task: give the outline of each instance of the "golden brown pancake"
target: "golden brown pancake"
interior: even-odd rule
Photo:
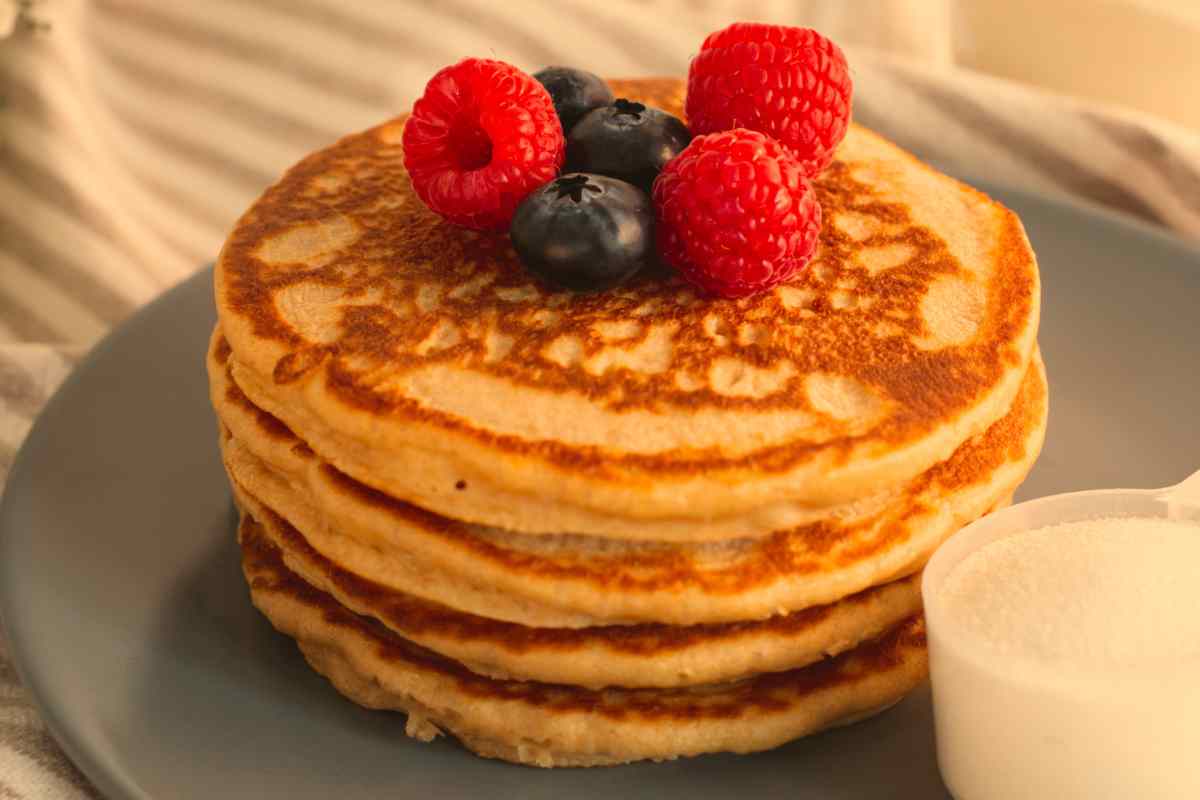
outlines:
[[[347,697],[369,708],[401,710],[408,714],[407,733],[424,741],[447,731],[480,755],[540,766],[585,766],[621,763],[644,759],[662,760],[713,752],[754,752],[888,707],[921,682],[926,672],[925,632],[920,616],[910,618],[886,634],[841,655],[801,669],[762,675],[742,681],[695,688],[593,690],[565,685],[490,679],[411,643],[376,622],[357,615],[290,572],[272,549],[261,546],[262,539],[247,539],[243,548],[243,566],[253,601],[278,630],[296,639],[308,662]]]
[[[817,257],[795,280],[749,299],[702,298],[668,272],[651,270],[613,291],[581,295],[552,290],[526,273],[504,235],[456,229],[421,206],[402,166],[403,116],[342,140],[302,160],[242,215],[219,256],[214,284],[218,319],[207,362],[224,463],[244,516],[239,535],[252,601],[342,693],[364,706],[405,711],[408,734],[424,740],[447,731],[482,755],[542,766],[611,764],[725,751],[752,752],[876,712],[915,687],[927,668],[916,576],[935,547],[966,523],[1009,500],[1040,452],[1047,418],[1047,384],[1036,340],[1041,301],[1036,262],[1017,217],[984,195],[941,175],[876,135],[855,125],[815,185],[825,215]],[[673,80],[616,81],[616,93],[681,114],[683,84]]]
[[[294,525],[317,551],[350,573],[461,611],[532,626],[576,627],[637,622],[657,622],[683,625],[756,619],[828,603],[919,570],[931,551],[948,535],[1011,496],[1040,451],[1046,417],[1046,388],[1039,360],[1032,367],[1008,415],[879,507],[857,516],[831,519],[758,538],[693,544],[617,541],[573,535],[526,535],[458,522],[390,498],[357,482],[322,461],[281,422],[253,406],[222,371],[220,339],[215,339],[210,358],[214,404],[232,436],[224,441],[225,461],[234,483]]]
[[[318,553],[293,526],[258,502],[239,492],[239,503],[245,512],[239,534],[243,547],[275,551],[289,570],[354,613],[376,619],[399,636],[456,661],[487,677],[573,684],[583,686],[668,687],[734,681],[760,672],[777,672],[804,666],[873,639],[921,610],[919,574],[861,592],[834,604],[759,621],[678,627],[654,623],[573,629],[536,628],[463,613],[380,585],[343,570]]]
[[[817,259],[795,281],[754,297],[733,301],[702,298],[671,276],[648,272],[618,290],[586,296],[550,291],[521,268],[504,234],[475,234],[449,225],[421,206],[401,164],[402,117],[345,139],[304,159],[256,202],[232,231],[216,265],[216,304],[236,381],[255,404],[282,420],[328,463],[361,483],[444,516],[507,530],[663,541],[698,541],[762,535],[821,517],[825,508],[873,496],[914,480],[1006,414],[1034,355],[1040,287],[1035,260],[1016,216],[981,194],[930,169],[878,136],[854,126],[816,186],[825,217]],[[683,83],[672,79],[616,82],[617,93],[680,113]]]

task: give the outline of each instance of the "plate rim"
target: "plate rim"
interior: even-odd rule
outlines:
[[[8,646],[8,655],[19,680],[51,735],[75,768],[86,777],[103,796],[115,800],[153,800],[120,765],[109,765],[68,720],[71,711],[63,710],[29,663],[37,658],[31,653],[36,647],[33,636],[24,632],[19,621],[14,628],[13,608],[16,602],[13,586],[21,583],[8,580],[16,570],[15,560],[8,556],[13,545],[15,523],[9,522],[16,493],[12,487],[26,480],[27,463],[39,437],[45,436],[46,419],[68,400],[74,388],[106,353],[130,335],[162,305],[170,303],[194,284],[211,280],[212,266],[206,266],[177,283],[132,313],[119,323],[83,355],[38,413],[11,464],[0,501],[0,621]]]

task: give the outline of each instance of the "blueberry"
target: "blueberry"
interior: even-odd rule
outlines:
[[[613,103],[613,92],[600,77],[590,72],[566,67],[551,66],[545,68],[534,74],[534,78],[544,85],[550,94],[565,135],[586,114],[593,109]]]
[[[619,98],[613,104],[592,111],[576,124],[567,137],[566,168],[572,171],[596,173],[625,180],[649,192],[654,179],[665,164],[681,152],[691,140],[692,135],[680,120],[658,109]]]
[[[576,173],[563,176],[533,192],[518,206],[510,229],[511,239],[520,258],[530,271],[548,283],[576,291],[597,291],[613,287],[629,278],[649,261],[654,249],[654,213],[650,197],[637,187],[623,181],[603,176]]]

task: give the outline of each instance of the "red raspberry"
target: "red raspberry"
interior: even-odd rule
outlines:
[[[550,94],[535,78],[508,64],[493,60],[469,58],[436,73],[426,86],[425,93],[415,104],[403,132],[404,161],[415,190],[428,207],[450,221],[469,228],[506,230],[518,204],[533,190],[554,178],[563,164],[565,141]]]
[[[723,297],[742,297],[762,291],[798,275],[815,251],[821,224],[821,209],[813,189],[804,175],[799,161],[777,141],[761,133],[742,128],[695,138],[680,155],[666,164],[653,186],[657,218],[657,236],[660,255],[692,284]]]
[[[852,82],[844,55],[836,44],[810,29],[753,23],[737,23],[708,36],[690,66],[686,102],[686,114],[692,133],[705,134],[742,127],[770,134],[790,149],[801,160],[807,177],[814,177],[831,162],[835,150],[847,131],[851,114]]]

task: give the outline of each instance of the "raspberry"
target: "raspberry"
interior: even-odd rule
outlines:
[[[677,269],[687,281],[711,293],[726,297],[741,297],[760,292],[795,276],[806,266],[815,249],[821,224],[821,209],[812,186],[804,176],[800,162],[778,142],[764,134],[743,128],[695,138],[681,154],[667,164],[654,184],[653,197],[656,206],[658,247],[661,257]]]
[[[430,209],[454,223],[479,230],[506,230],[518,204],[536,188],[553,179],[562,165],[565,151],[564,137],[550,94],[535,78],[508,64],[493,60],[468,58],[435,74],[416,103],[403,131],[404,162],[416,192]]]
[[[704,134],[743,127],[769,134],[789,148],[802,161],[807,177],[814,177],[831,162],[835,150],[847,131],[851,115],[852,83],[845,57],[838,46],[811,29],[752,23],[737,23],[708,36],[690,66],[685,113],[693,133]]]

